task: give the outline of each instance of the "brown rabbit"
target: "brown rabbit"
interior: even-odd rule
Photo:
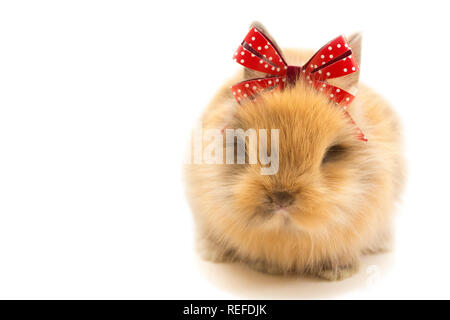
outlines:
[[[225,85],[211,103],[202,116],[203,128],[223,128],[224,124],[229,128],[279,129],[279,168],[275,175],[262,175],[260,171],[261,164],[203,164],[187,165],[185,169],[188,196],[197,226],[198,248],[204,258],[213,261],[240,261],[267,273],[298,273],[312,275],[331,280],[342,279],[356,272],[361,255],[387,249],[392,235],[391,226],[395,202],[401,193],[404,171],[399,121],[388,103],[372,90],[358,83],[359,72],[334,80],[333,84],[342,88],[358,87],[358,93],[349,108],[350,114],[368,138],[367,144],[355,138],[355,128],[339,107],[330,102],[325,95],[299,81],[295,86],[263,93],[258,99],[236,103],[229,85],[258,75],[248,69]],[[303,65],[315,51],[284,50],[285,60],[291,65]],[[360,65],[361,35],[355,34],[348,39],[356,60]],[[267,34],[263,26],[256,26]]]

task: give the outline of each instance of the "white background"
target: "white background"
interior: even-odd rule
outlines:
[[[448,119],[450,115],[448,12],[446,1],[289,1],[201,1],[5,1],[0,3],[0,298],[341,298],[450,298],[450,262],[448,244],[450,240]],[[409,177],[403,203],[399,208],[396,248],[393,253],[365,258],[360,274],[342,282],[331,283],[295,278],[282,278],[260,274],[238,265],[218,265],[200,261],[193,249],[193,226],[181,179],[181,163],[189,130],[220,84],[240,68],[232,62],[231,56],[247,30],[249,23],[256,19],[263,22],[281,46],[318,48],[340,33],[364,32],[362,79],[389,99],[403,120],[407,151]]]

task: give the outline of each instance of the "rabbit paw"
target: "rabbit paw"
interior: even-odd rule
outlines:
[[[204,260],[216,263],[230,262],[233,261],[233,256],[231,251],[222,248],[212,242],[208,240],[199,240],[197,244],[197,250],[201,258]]]
[[[262,261],[254,261],[246,263],[250,266],[251,270],[252,269],[258,272],[259,272],[271,275],[284,275],[286,272],[280,268]]]
[[[359,269],[359,267],[357,263],[349,265],[341,266],[340,266],[329,269],[320,270],[315,274],[318,278],[330,281],[338,281],[343,280],[350,277],[356,273]]]

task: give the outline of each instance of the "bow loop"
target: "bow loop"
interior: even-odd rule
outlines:
[[[304,66],[308,66],[312,69],[316,69],[320,68],[325,65],[328,65],[347,57],[347,56],[351,55],[351,50],[349,46],[348,42],[344,36],[340,35],[325,45],[315,53],[311,59]]]
[[[287,69],[287,65],[279,52],[267,37],[260,31],[252,26],[244,40],[235,53],[235,61],[247,68],[257,71],[273,75],[285,75]]]
[[[332,63],[324,66],[323,68],[319,68],[311,72],[314,79],[321,80],[325,80],[330,79],[337,78],[348,75],[355,72],[359,70],[355,58],[350,55],[346,57]]]

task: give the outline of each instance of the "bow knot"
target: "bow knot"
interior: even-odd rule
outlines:
[[[296,81],[300,79],[302,71],[302,67],[296,66],[291,66],[289,65],[286,71],[286,80],[288,84],[295,84]]]

